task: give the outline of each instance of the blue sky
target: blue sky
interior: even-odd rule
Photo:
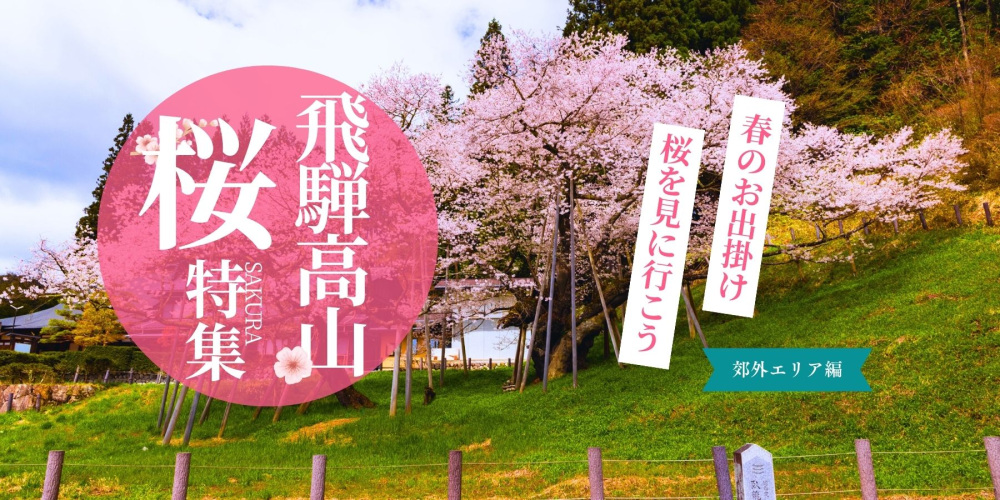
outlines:
[[[58,243],[72,238],[75,225],[90,198],[103,161],[124,115],[130,112],[139,120],[165,98],[191,82],[222,70],[253,65],[287,65],[315,71],[356,86],[399,60],[413,71],[434,73],[464,93],[466,64],[474,53],[490,19],[497,18],[507,32],[516,29],[537,33],[560,32],[569,3],[564,0],[439,0],[218,1],[186,0],[64,2],[24,0],[0,2],[0,271],[12,270],[41,238]]]

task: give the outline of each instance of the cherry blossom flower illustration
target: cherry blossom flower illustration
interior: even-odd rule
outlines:
[[[312,363],[309,354],[301,346],[297,346],[292,349],[286,347],[280,350],[276,356],[278,361],[274,365],[274,369],[278,378],[284,378],[287,384],[294,384],[311,375],[312,371]]]
[[[137,154],[143,154],[147,151],[159,151],[159,146],[158,139],[148,134],[137,139],[135,150]],[[145,160],[147,164],[155,164],[156,159],[156,155],[145,155]]]

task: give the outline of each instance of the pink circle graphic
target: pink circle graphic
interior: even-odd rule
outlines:
[[[430,286],[437,252],[436,211],[430,184],[415,149],[391,118],[359,92],[329,77],[296,68],[260,66],[225,71],[195,82],[166,99],[139,124],[118,157],[107,180],[100,211],[98,237],[101,273],[114,309],[132,339],[161,369],[186,385],[212,397],[239,404],[265,406],[297,404],[323,397],[345,388],[382,363],[408,333],[423,306]]]

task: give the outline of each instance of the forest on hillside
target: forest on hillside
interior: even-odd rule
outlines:
[[[741,41],[751,54],[760,56],[774,76],[784,76],[785,88],[797,101],[793,122],[835,126],[847,131],[883,134],[910,125],[918,135],[946,127],[960,135],[968,152],[964,159],[969,164],[961,180],[977,191],[1000,187],[1000,150],[996,140],[1000,127],[1000,100],[995,93],[1000,65],[998,2],[994,0],[676,0],[652,2],[640,0],[572,0],[565,32],[582,31],[593,28],[628,34],[631,49],[642,52],[654,47],[675,47],[683,52],[707,50]]]

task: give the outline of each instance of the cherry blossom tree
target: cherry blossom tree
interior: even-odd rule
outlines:
[[[542,289],[545,257],[554,231],[558,239],[550,376],[558,376],[570,369],[569,245],[568,192],[572,184],[579,204],[577,239],[594,251],[597,269],[580,268],[583,273],[599,273],[611,308],[625,303],[629,260],[633,250],[653,122],[672,123],[705,130],[705,143],[685,279],[702,279],[706,271],[733,99],[737,94],[784,101],[787,107],[771,212],[813,223],[896,218],[937,203],[941,192],[962,189],[950,179],[963,166],[958,157],[964,152],[958,139],[945,130],[917,139],[908,128],[884,137],[845,134],[831,128],[807,125],[790,132],[793,100],[782,91],[783,79],[773,77],[739,45],[682,58],[671,50],[636,54],[626,51],[626,37],[587,34],[556,37],[513,36],[487,38],[470,67],[470,85],[486,74],[491,80],[462,104],[454,120],[428,120],[411,136],[424,161],[437,197],[443,265],[460,264],[466,275],[512,282],[515,278],[532,277]],[[584,286],[578,342],[583,358],[605,323],[594,290]],[[513,309],[507,324],[516,325],[533,319],[535,297],[509,288],[523,304]],[[772,258],[809,258],[802,245],[768,246],[765,254]],[[404,102],[414,106],[416,99],[394,99],[390,90],[373,98],[378,104]],[[423,79],[419,85],[395,85],[399,89],[435,87]],[[540,349],[533,352],[540,376]]]
[[[25,297],[34,298],[47,295],[61,297],[67,306],[78,310],[96,292],[103,291],[103,284],[99,270],[96,241],[88,238],[81,238],[59,245],[54,245],[43,239],[31,252],[31,258],[20,263],[17,273],[27,286],[21,291]]]

